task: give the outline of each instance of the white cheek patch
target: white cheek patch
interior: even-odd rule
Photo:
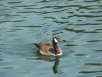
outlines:
[[[54,41],[57,42],[58,42],[58,40],[54,38]]]

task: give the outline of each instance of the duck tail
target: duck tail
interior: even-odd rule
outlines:
[[[38,48],[39,48],[39,46],[36,42],[34,45]]]

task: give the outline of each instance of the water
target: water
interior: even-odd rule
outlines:
[[[0,77],[67,77],[102,77],[102,1],[100,0],[0,0]],[[64,40],[63,42],[59,43],[59,45],[63,50],[64,51],[63,55],[59,58],[55,57],[55,60],[53,56],[53,60],[49,60],[49,58],[44,58],[40,56],[42,55],[37,54],[37,48],[32,44],[35,43],[43,41],[46,42],[50,42],[52,37],[55,37],[53,36],[57,36]]]

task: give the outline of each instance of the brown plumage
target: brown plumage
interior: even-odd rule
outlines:
[[[39,43],[34,45],[39,49],[39,50],[42,55],[50,55],[57,56],[62,55],[62,50],[57,46],[57,42],[61,41],[58,39],[60,38],[54,37],[52,40],[52,44],[50,43]]]

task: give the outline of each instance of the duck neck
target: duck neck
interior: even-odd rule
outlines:
[[[55,52],[56,55],[57,53],[58,47],[56,42],[53,40],[52,42]]]

